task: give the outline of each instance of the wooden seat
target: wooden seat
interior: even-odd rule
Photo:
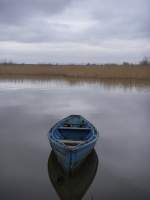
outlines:
[[[74,145],[72,144],[78,145],[76,144],[81,144],[85,143],[85,141],[77,140],[58,140],[61,142],[65,144],[66,144],[70,145],[68,144],[72,145],[70,144]]]
[[[67,129],[72,130],[92,130],[90,128],[80,127],[60,127],[57,129],[64,130],[69,130]]]

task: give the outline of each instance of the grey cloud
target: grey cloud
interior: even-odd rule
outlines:
[[[70,31],[70,27],[63,22],[63,18],[59,23],[49,23],[46,21],[46,17],[49,18],[54,14],[61,15],[61,13],[67,6],[71,6],[71,0],[55,0],[47,1],[49,0],[40,1],[34,0],[30,1],[28,0],[24,1],[18,0],[0,0],[0,23],[1,21],[0,30],[1,28],[0,36],[0,40],[9,41],[9,40],[23,42],[50,42],[71,41],[75,42],[80,41],[91,41],[95,40],[96,42],[100,40],[112,38],[130,39],[135,38],[150,38],[149,16],[148,11],[149,2],[145,0],[143,2],[139,0],[125,1],[112,0],[98,1],[96,0],[92,2],[90,1],[82,1],[85,3],[79,7],[81,14],[83,9],[86,9],[82,6],[86,6],[87,11],[92,20],[97,22],[85,30],[78,33]],[[141,8],[140,6],[144,6]]]
[[[100,2],[102,1],[97,1],[97,6],[93,9],[92,16],[94,19],[98,20],[98,22],[97,26],[93,32],[98,33],[100,33],[102,37],[110,36],[111,37],[122,38],[127,38],[131,39],[136,38],[150,38],[150,22],[149,17],[150,1],[146,0],[142,1],[142,0],[123,1],[117,0],[105,0],[101,7]]]
[[[66,59],[73,57],[76,51],[76,59],[79,63],[83,59],[87,60],[89,56],[81,55],[87,47],[89,52],[91,61],[99,61],[99,52],[102,56],[102,60],[107,60],[115,59],[119,60],[124,57],[125,58],[132,57],[137,59],[139,55],[143,56],[150,48],[149,46],[144,49],[143,45],[150,43],[150,27],[149,16],[150,0],[128,0],[124,1],[118,0],[71,0],[0,0],[0,42],[7,42],[7,45],[3,44],[5,52],[1,46],[0,50],[6,53],[0,54],[7,58],[10,55],[16,59],[18,52],[14,46],[14,51],[10,53],[9,49],[7,50],[8,46],[13,48],[13,42],[20,44],[26,43],[35,45],[42,43],[52,44],[54,48],[56,47],[58,53],[57,57],[51,53],[51,55],[57,59],[69,61]],[[120,52],[117,52],[118,58],[114,57],[114,48],[123,46],[126,42],[126,49],[120,49]],[[137,49],[137,52],[134,51],[132,55],[126,54],[132,46]],[[21,49],[22,55],[22,59],[27,54],[26,50]],[[74,47],[74,52],[68,52],[69,46],[71,50]],[[35,52],[30,52],[30,55],[36,57]],[[41,55],[46,54],[45,51],[41,51]],[[103,50],[98,50],[97,48],[105,50],[101,52]],[[64,52],[62,53],[62,48]],[[64,50],[62,47],[63,44]]]
[[[0,0],[0,22],[4,24],[11,24],[24,23],[24,21],[28,21],[31,19],[35,17],[39,18],[43,16],[47,16],[52,15],[58,13],[60,13],[72,0],[29,0]]]

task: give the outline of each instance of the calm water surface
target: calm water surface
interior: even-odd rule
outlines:
[[[107,86],[96,83],[89,83],[70,84],[64,81],[7,81],[1,80],[0,83],[0,200],[15,199],[29,199],[43,200],[52,199],[72,199],[76,200],[81,199],[108,199],[137,199],[150,199],[150,88],[138,88],[134,87],[128,88],[123,88],[119,86]],[[52,125],[62,118],[71,114],[81,114],[89,120],[96,126],[100,133],[99,139],[96,145],[95,152],[89,157],[87,161],[75,175],[69,178],[62,173],[54,157],[49,144],[47,134]],[[69,196],[71,190],[72,196]]]

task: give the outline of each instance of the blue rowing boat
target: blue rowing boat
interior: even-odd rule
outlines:
[[[58,161],[66,172],[71,172],[75,170],[90,153],[93,149],[96,143],[98,136],[98,132],[94,126],[87,120],[81,116],[79,115],[71,115],[56,123],[50,130],[48,136],[50,143],[51,146],[56,156]]]

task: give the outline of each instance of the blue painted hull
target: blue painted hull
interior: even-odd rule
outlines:
[[[94,147],[96,143],[98,134],[97,131],[93,125],[91,123],[90,126],[95,129],[93,129],[93,132],[89,133],[89,138],[85,143],[78,145],[72,147],[61,143],[60,141],[59,143],[59,138],[56,139],[55,132],[57,128],[58,126],[59,128],[59,123],[57,123],[49,132],[49,138],[50,144],[56,156],[58,161],[66,172],[70,172],[73,171],[80,166],[80,165],[89,154],[90,154]],[[87,122],[89,123],[88,120]],[[67,134],[69,134],[68,132]],[[76,134],[78,134],[77,132]]]

